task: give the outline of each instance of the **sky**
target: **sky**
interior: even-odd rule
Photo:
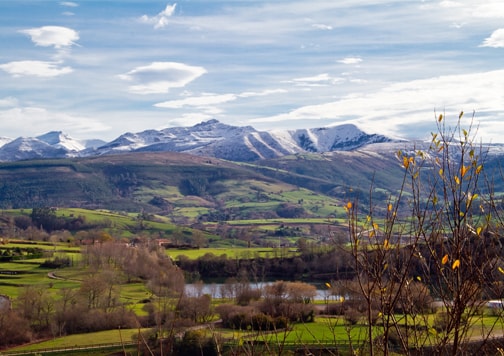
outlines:
[[[479,140],[496,143],[504,143],[504,2],[488,0],[408,0],[396,1],[374,0],[243,0],[237,1],[209,0],[181,0],[174,2],[141,0],[95,1],[0,0],[0,137],[32,137],[51,131],[62,131],[77,139],[101,139],[109,141],[124,133],[191,125],[212,119],[234,126],[252,126],[258,130],[313,128],[352,123],[367,133],[379,133],[393,137],[426,139],[436,128],[436,115],[444,113],[450,125],[455,124],[459,111],[464,111],[463,126],[472,124]]]

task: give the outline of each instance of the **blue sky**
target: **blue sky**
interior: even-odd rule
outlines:
[[[435,113],[445,113],[454,120],[461,110],[467,113],[467,124],[474,110],[478,134],[485,141],[504,142],[504,3],[500,0],[417,0],[389,1],[380,0],[240,1],[201,0],[161,1],[55,1],[1,0],[0,9],[0,136],[14,137],[39,135],[52,130],[61,130],[76,138],[98,138],[110,140],[123,133],[190,125],[213,118],[230,125],[250,125],[260,130],[322,127],[352,122],[367,132],[410,138],[427,138],[434,129]]]

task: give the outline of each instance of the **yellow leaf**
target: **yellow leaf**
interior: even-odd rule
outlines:
[[[433,335],[437,335],[437,330],[434,328],[430,328],[429,331],[429,333]]]
[[[458,176],[455,176],[454,179],[457,185],[459,185],[460,184],[460,180]]]
[[[460,264],[460,260],[458,259],[454,261],[452,265],[452,270],[456,270],[454,269],[459,268]]]
[[[379,312],[377,316],[378,318],[382,317],[383,313],[382,315],[382,312]]]
[[[481,171],[483,167],[484,166],[480,165],[476,168],[476,174],[479,174]]]
[[[447,253],[442,259],[442,261],[441,261],[444,266],[448,261],[449,257]]]
[[[443,177],[444,172],[442,168],[440,168],[438,173],[439,173],[440,176]]]
[[[463,129],[462,132],[463,130],[463,134],[466,138],[468,134],[467,130]]]
[[[350,210],[351,208],[352,210],[352,202],[347,202],[346,207],[346,208]]]
[[[369,233],[369,238],[373,238],[375,235],[375,231],[373,230],[372,229]]]
[[[440,114],[438,120],[438,122],[441,122],[443,120],[443,116],[444,115]]]
[[[385,239],[384,244],[385,245],[383,245],[385,249],[388,249],[389,247],[389,243],[388,239]]]
[[[471,166],[462,166],[461,169],[461,177],[464,177],[468,171],[470,167]]]
[[[389,212],[392,211],[393,207],[393,205],[392,204],[388,204],[388,208],[387,208]]]
[[[407,157],[405,155],[403,158],[403,166],[407,169],[409,166],[409,162]]]
[[[379,229],[379,225],[377,223],[373,223],[373,229],[378,230]]]
[[[418,276],[415,278],[419,281],[421,281],[422,280],[420,276]]]
[[[385,264],[383,270],[384,271],[386,271],[388,267],[388,264]]]
[[[331,288],[331,287],[330,283],[326,282],[325,284],[327,288]]]
[[[462,110],[459,115],[459,119],[461,119],[464,114],[464,113]]]
[[[342,296],[340,296],[339,300],[340,302],[344,302],[345,298]]]
[[[482,227],[478,227],[476,230],[476,232],[478,236],[481,235],[482,229]]]
[[[498,269],[499,272],[503,274],[504,274],[504,269],[503,268],[499,266]]]

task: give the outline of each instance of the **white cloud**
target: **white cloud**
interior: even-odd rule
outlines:
[[[188,106],[205,107],[213,105],[220,104],[236,100],[237,96],[233,94],[224,94],[220,95],[205,95],[197,97],[189,97],[184,99],[168,101],[160,103],[155,104],[154,106],[164,108],[180,108]]]
[[[345,57],[347,58],[343,58],[337,61],[340,63],[350,65],[355,65],[360,63],[363,61],[362,58],[358,57]]]
[[[489,1],[483,4],[478,2],[478,4],[470,6],[472,10],[472,14],[474,17],[485,18],[504,18],[504,7],[501,1]]]
[[[504,48],[504,28],[500,29],[496,30],[492,33],[490,37],[486,38],[484,41],[480,46],[483,47]]]
[[[192,126],[199,123],[215,118],[216,117],[212,114],[204,113],[197,112],[199,113],[189,113],[181,115],[181,117],[174,119],[169,121],[169,125],[173,127],[184,126]],[[157,128],[159,129],[164,129],[167,127],[165,126],[161,127]]]
[[[244,92],[238,95],[239,97],[244,98],[251,97],[255,97],[266,96],[274,94],[285,93],[288,91],[284,89],[267,89],[259,92]]]
[[[333,28],[332,26],[323,24],[313,24],[312,27],[316,29],[325,30],[332,30]]]
[[[462,4],[461,3],[456,1],[447,0],[445,1],[441,1],[439,5],[442,7],[447,8],[457,8],[462,6]]]
[[[330,80],[331,78],[328,73],[324,73],[311,77],[307,77],[297,78],[292,81],[296,82],[325,82]]]
[[[413,137],[426,136],[429,132],[423,133],[413,129],[418,124],[429,125],[433,122],[431,113],[435,110],[454,114],[460,111],[471,112],[476,111],[477,117],[491,116],[495,117],[501,116],[504,111],[504,93],[501,86],[504,81],[504,70],[458,75],[452,75],[401,83],[392,84],[378,91],[365,94],[352,94],[339,100],[318,105],[311,105],[300,107],[284,114],[254,119],[250,122],[274,122],[279,123],[283,121],[333,119],[336,123],[349,122],[353,117],[353,122],[360,123],[367,131],[396,135],[404,134]],[[504,122],[502,128],[484,131],[480,127],[480,134],[486,140],[495,139],[496,143],[503,140],[495,133],[504,131]],[[407,127],[413,128],[409,131],[401,133]]]
[[[157,14],[158,15],[152,16],[144,15],[140,17],[140,21],[144,23],[151,24],[156,28],[156,29],[165,27],[169,23],[169,19],[173,14],[176,8],[176,3],[172,5],[168,4],[164,10]]]
[[[54,77],[66,74],[73,72],[72,68],[67,66],[61,68],[60,63],[56,62],[38,61],[26,60],[24,61],[15,61],[3,64],[0,65],[0,69],[6,72],[15,77],[27,76],[44,77]]]
[[[319,87],[326,87],[332,84],[336,84],[342,82],[344,79],[337,77],[333,77],[326,73],[315,75],[316,76],[296,78],[286,82],[291,83],[298,87],[312,88]]]
[[[78,7],[79,5],[77,3],[68,1],[64,1],[60,2],[61,7],[62,6],[71,7]]]
[[[259,97],[281,93],[285,93],[287,90],[279,89],[273,89],[269,90],[265,90],[260,92],[245,92],[238,94],[204,94],[200,96],[194,96],[183,98],[185,99],[167,101],[155,104],[155,107],[175,109],[186,107],[198,107],[214,114],[222,112],[221,110],[214,108],[213,105],[223,104],[229,102],[237,100],[239,98]]]
[[[14,107],[18,105],[18,101],[16,98],[12,97],[6,97],[2,99],[0,99],[0,107]]]
[[[32,41],[38,46],[48,47],[53,46],[58,49],[64,47],[72,46],[79,38],[78,33],[74,30],[66,27],[56,26],[43,26],[43,27],[21,30],[19,32],[30,36]]]
[[[130,92],[138,94],[154,94],[167,93],[170,89],[183,87],[207,72],[204,67],[186,65],[186,64],[174,62],[154,62],[149,65],[137,67],[125,74],[119,75],[121,79],[136,83],[128,88]]]
[[[0,122],[2,122],[2,130],[5,134],[13,137],[18,136],[20,122],[24,126],[22,136],[33,136],[54,130],[61,130],[69,133],[74,132],[85,137],[91,134],[95,134],[107,131],[111,128],[105,123],[94,118],[60,112],[51,111],[41,107],[28,106],[26,107],[16,107],[5,110],[0,110]],[[73,134],[72,136],[78,137]]]

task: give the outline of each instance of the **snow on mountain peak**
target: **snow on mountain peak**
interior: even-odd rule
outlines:
[[[136,133],[127,132],[112,141],[86,149],[85,141],[78,141],[60,131],[53,131],[34,138],[17,139],[0,147],[0,160],[12,160],[38,158],[56,158],[76,156],[89,156],[136,151],[161,151],[182,152],[237,161],[249,161],[305,152],[327,152],[337,150],[352,150],[370,143],[391,141],[390,139],[380,135],[366,134],[354,125],[347,124],[333,127],[290,130],[257,131],[252,126],[234,126],[222,123],[215,119],[211,119],[197,124],[191,127],[173,127],[160,130],[147,130]]]
[[[13,141],[13,139],[8,137],[0,137],[0,147],[1,147],[8,143]]]
[[[56,148],[62,148],[71,152],[76,152],[84,150],[86,148],[84,144],[79,141],[72,138],[68,135],[60,131],[52,131],[45,134],[36,137],[37,139],[42,141]]]

